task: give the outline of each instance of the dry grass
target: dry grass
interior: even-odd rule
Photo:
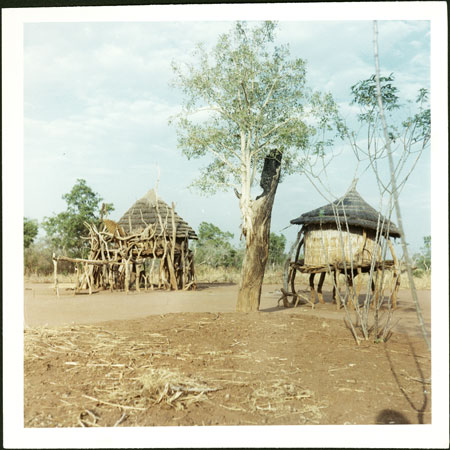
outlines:
[[[240,278],[240,270],[236,268],[225,268],[223,267],[215,268],[208,266],[200,265],[195,267],[196,273],[197,282],[210,283],[238,283]]]
[[[198,266],[196,269],[197,282],[212,283],[222,282],[235,283],[239,283],[240,279],[240,270],[235,268],[212,268],[208,266]],[[283,268],[267,267],[264,277],[264,284],[276,284],[283,285]],[[419,277],[414,277],[415,285],[417,289],[431,289],[431,273],[426,273]],[[295,280],[296,284],[308,288],[309,284],[309,274],[305,274],[297,272]],[[410,289],[409,282],[406,273],[402,273],[400,289]],[[323,285],[329,289],[333,288],[333,278],[327,275]],[[362,287],[368,286],[369,274],[362,274]],[[385,285],[388,286],[392,278],[392,273],[387,271],[385,275]],[[345,277],[341,274],[341,286],[344,286],[345,281]],[[315,279],[315,283],[318,283],[318,274]]]
[[[87,376],[102,372],[101,382],[93,383],[91,393],[82,396],[90,401],[127,411],[144,411],[153,406],[164,403],[176,409],[184,409],[192,404],[207,400],[207,393],[217,391],[218,387],[210,387],[196,378],[187,377],[175,369],[149,367],[147,358],[139,358],[144,348],[155,348],[167,338],[159,333],[145,333],[140,341],[129,340],[126,332],[118,334],[109,332],[100,327],[87,325],[56,328],[44,327],[25,329],[24,359],[26,363],[34,359],[44,359],[59,353],[64,360],[62,364],[67,372],[74,370],[78,373],[83,372]],[[180,357],[180,349],[169,347],[163,352],[154,351],[153,357],[157,359],[162,355],[175,358]],[[81,426],[93,426],[88,417],[81,419]]]
[[[207,399],[205,393],[219,390],[216,388],[211,388],[203,383],[189,377],[184,376],[177,371],[170,370],[162,368],[149,368],[144,374],[140,376],[139,380],[142,384],[142,393],[156,404],[163,402],[167,403],[168,405],[177,409],[186,409],[190,404],[200,402]]]
[[[414,282],[416,289],[431,289],[431,272],[427,272],[420,276],[415,276],[414,278]],[[402,274],[401,281],[401,288],[409,289],[410,288],[410,284],[408,279],[407,274]]]
[[[47,275],[37,274],[29,274],[24,276],[24,282],[29,283],[54,283],[54,275],[52,274]],[[58,283],[76,283],[76,275],[73,273],[66,274],[62,274],[58,273]]]
[[[226,283],[239,283],[241,273],[240,269],[234,268],[223,268],[225,267],[214,268],[202,265],[196,267],[196,276],[198,282],[209,283],[215,283],[219,282]],[[270,268],[272,267],[266,269],[264,277],[264,284],[283,284],[283,270],[280,268]]]
[[[60,394],[53,392],[56,401],[64,403],[66,423],[57,425],[86,427],[105,426],[117,426],[124,422],[129,423],[132,416],[138,417],[143,412],[162,407],[185,410],[201,403],[247,414],[274,419],[286,416],[294,416],[302,423],[317,423],[321,416],[320,410],[323,406],[314,397],[314,393],[303,387],[287,373],[278,373],[275,380],[255,380],[252,371],[224,368],[222,361],[235,360],[240,367],[247,361],[252,361],[257,357],[246,349],[239,351],[213,349],[202,352],[181,344],[177,345],[164,334],[145,331],[135,341],[137,334],[132,330],[123,330],[111,332],[100,326],[72,326],[57,328],[42,327],[25,329],[24,344],[25,373],[37,364],[54,365],[56,356],[63,375],[63,382],[52,377],[54,386],[61,386]],[[191,373],[191,365],[176,364],[180,361],[200,361],[204,367],[193,374],[184,372],[187,368]],[[199,321],[182,327],[171,329],[171,334],[194,329],[207,322]],[[56,426],[51,422],[42,422],[37,416],[25,422],[30,426]],[[240,400],[227,393],[232,389],[246,389],[247,395]],[[115,423],[104,424],[105,410],[115,412]],[[29,396],[34,390],[25,377],[25,397]],[[72,392],[70,400],[64,393],[69,386]]]
[[[235,268],[212,268],[208,266],[201,265],[196,267],[196,272],[197,282],[206,283],[239,283],[240,279],[240,270]],[[283,284],[283,270],[280,268],[268,268],[265,273],[264,280],[264,284]],[[416,289],[431,289],[431,272],[426,272],[419,277],[415,275],[414,280]],[[54,279],[53,275],[42,275],[32,274],[24,277],[25,283],[53,283]],[[296,285],[304,286],[306,289],[309,285],[309,274],[296,273]],[[76,274],[58,274],[58,283],[75,283],[76,279]],[[406,273],[402,273],[400,289],[410,289],[409,281]],[[326,276],[324,286],[332,289],[333,283],[331,276]],[[367,286],[368,274],[362,274],[363,280],[363,286]],[[387,281],[391,279],[391,274],[387,273]],[[342,280],[340,285],[342,286],[345,278],[341,275]],[[318,275],[314,281],[318,283]]]
[[[315,401],[303,402],[294,406],[291,404],[296,400],[313,399],[314,395],[312,391],[305,389],[298,383],[294,381],[281,380],[277,380],[271,383],[262,383],[248,395],[248,400],[251,410],[256,413],[263,414],[267,413],[274,414],[276,418],[291,414],[298,414],[304,423],[319,423],[318,421],[322,416],[320,410],[328,405],[318,405]]]

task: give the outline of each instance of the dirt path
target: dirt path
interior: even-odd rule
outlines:
[[[122,292],[99,292],[92,295],[75,295],[69,290],[62,290],[59,298],[55,295],[51,284],[25,284],[24,318],[26,327],[46,326],[57,326],[73,324],[89,324],[103,321],[136,319],[152,315],[189,312],[234,312],[238,288],[236,284],[200,284],[196,291],[169,292],[163,291],[131,292],[127,295]],[[344,311],[336,311],[335,306],[331,304],[330,294],[325,292],[326,305],[317,304],[314,310],[309,306],[300,306],[294,309],[287,309],[276,306],[280,295],[279,285],[264,285],[261,300],[261,311],[279,314],[300,314],[331,319],[343,320]],[[394,331],[420,336],[415,309],[408,290],[400,290],[398,308],[394,316]],[[425,323],[429,330],[431,326],[431,291],[424,290],[418,292]]]

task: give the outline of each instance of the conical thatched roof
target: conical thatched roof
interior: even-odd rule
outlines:
[[[345,219],[349,225],[351,225],[373,230],[377,229],[379,217],[379,213],[366,202],[363,199],[356,190],[356,182],[354,182],[351,187],[344,196],[331,203],[303,214],[298,218],[291,220],[291,224],[336,224],[337,220],[335,214],[339,217],[339,221],[343,230],[345,230]],[[380,226],[384,223],[384,234],[389,230],[389,236],[396,238],[400,236],[399,230],[393,222],[390,222],[382,216],[380,216]],[[335,205],[336,212],[333,212],[333,205]]]
[[[156,230],[157,234],[161,233],[161,226],[158,214],[160,215],[167,234],[171,237],[173,232],[171,207],[159,198],[154,190],[149,190],[145,196],[135,202],[131,207],[122,217],[118,223],[127,234],[139,233],[145,229],[150,224],[156,224]],[[174,212],[174,219],[176,226],[176,233],[177,237],[184,238],[187,232],[189,239],[197,239],[196,233],[179,215]]]

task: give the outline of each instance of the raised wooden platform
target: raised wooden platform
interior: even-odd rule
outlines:
[[[344,264],[343,262],[336,263],[327,265],[328,264],[320,265],[305,265],[303,260],[299,260],[296,262],[291,262],[290,267],[295,269],[302,273],[310,273],[308,274],[317,273],[332,272],[338,270],[341,272],[354,270],[356,271],[361,270],[361,272],[365,272],[369,271],[371,267],[371,263],[356,264],[356,263],[351,264],[349,263]],[[374,263],[374,270],[380,270],[384,269],[391,270],[396,266],[393,260],[387,260],[383,261]]]

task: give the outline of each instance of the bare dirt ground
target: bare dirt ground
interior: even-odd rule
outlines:
[[[327,304],[284,309],[277,306],[280,286],[264,285],[260,313],[234,313],[237,285],[200,285],[197,291],[184,292],[98,293],[91,295],[74,295],[72,291],[62,290],[60,298],[56,297],[50,284],[25,284],[25,392],[24,427],[152,426],[156,425],[341,424],[431,423],[431,400],[430,357],[419,331],[415,310],[408,291],[400,290],[399,306],[393,317],[393,333],[387,343],[364,342],[358,346],[344,323],[344,313],[330,304],[329,292],[324,293]],[[430,291],[419,291],[426,326],[430,329]]]

